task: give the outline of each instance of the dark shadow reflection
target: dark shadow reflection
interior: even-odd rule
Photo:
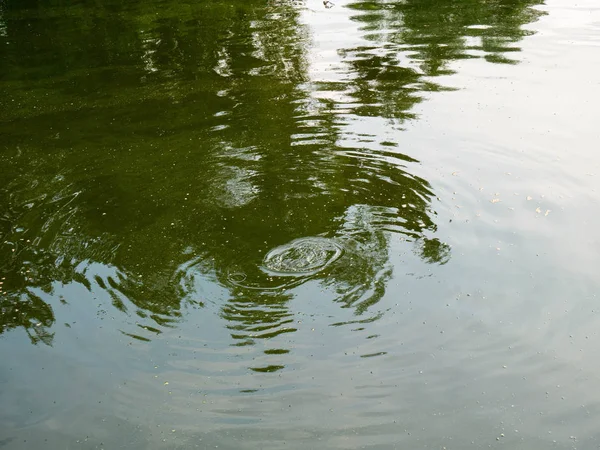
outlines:
[[[323,83],[309,79],[306,54],[311,34],[299,19],[304,5],[285,2],[224,2],[196,3],[86,2],[70,7],[55,1],[5,2],[2,10],[0,46],[2,109],[9,112],[8,121],[0,125],[4,169],[0,174],[0,273],[2,280],[0,331],[23,327],[33,342],[51,344],[56,310],[62,302],[79,301],[61,297],[61,286],[79,283],[95,296],[102,292],[115,310],[131,316],[138,325],[121,332],[146,341],[181,320],[187,307],[201,308],[212,300],[210,285],[227,289],[228,297],[217,306],[238,346],[296,331],[289,304],[299,286],[308,281],[329,290],[342,307],[354,309],[358,321],[375,320],[380,313],[371,309],[382,297],[392,273],[389,255],[392,237],[404,238],[427,264],[445,264],[450,258],[450,249],[433,236],[436,230],[432,186],[410,172],[417,160],[403,154],[397,142],[384,142],[352,131],[348,124],[358,116],[403,120],[415,117],[411,111],[423,91],[439,89],[430,77],[448,72],[448,62],[482,51],[490,62],[509,62],[503,54],[519,50],[511,45],[527,34],[521,29],[540,14],[530,7],[538,1],[422,1],[353,3],[354,20],[363,24],[365,47],[340,50],[352,79],[343,83]],[[303,277],[270,275],[260,268],[268,251],[303,237],[322,237],[344,248],[343,256],[323,270]],[[330,90],[348,91],[354,100],[349,107],[313,94]],[[277,346],[266,351],[277,354],[289,351]],[[274,372],[279,364],[255,369]],[[474,36],[480,38],[479,46],[468,42]],[[300,255],[310,262],[310,252]]]

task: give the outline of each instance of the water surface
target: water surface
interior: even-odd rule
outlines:
[[[252,0],[223,2],[2,0],[0,8],[0,448],[132,449],[507,448],[519,449],[594,448],[600,445],[599,342],[599,183],[600,9],[593,1],[535,0],[471,0],[337,1],[329,8],[319,1]]]

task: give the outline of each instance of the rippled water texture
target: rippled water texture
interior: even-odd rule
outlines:
[[[249,289],[268,290],[281,289],[302,283],[325,269],[343,255],[343,247],[335,241],[321,237],[307,237],[297,239],[287,244],[271,249],[265,256],[260,266],[252,267],[247,270],[235,265],[229,268],[227,276],[230,283],[237,287]],[[251,281],[248,275],[253,272],[262,280]]]
[[[342,255],[342,247],[333,241],[322,238],[301,238],[279,247],[274,248],[268,252],[263,261],[263,269],[268,273],[283,276],[289,275],[296,276],[302,275],[307,276],[315,274],[322,270],[335,261]]]
[[[333,0],[332,5],[318,0],[115,1],[0,0],[0,449],[5,450],[56,449],[482,449],[594,449],[600,446],[599,342],[600,192],[600,76],[600,8],[594,0]]]

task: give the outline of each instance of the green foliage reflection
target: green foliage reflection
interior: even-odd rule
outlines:
[[[309,70],[310,29],[300,20],[305,5],[286,2],[146,2],[86,1],[71,5],[43,0],[5,1],[0,12],[0,107],[5,115],[0,128],[3,169],[0,173],[0,273],[2,277],[0,332],[23,327],[33,342],[51,344],[61,285],[79,284],[92,294],[104,293],[115,310],[138,317],[148,335],[126,334],[148,339],[182,319],[185,306],[202,307],[218,286],[229,293],[218,309],[239,346],[295,331],[289,306],[294,290],[248,289],[230,282],[231,267],[241,264],[250,274],[270,249],[304,236],[322,236],[342,242],[347,252],[343,261],[310,280],[331,291],[341,306],[353,309],[360,320],[372,320],[366,313],[382,298],[392,273],[389,261],[390,238],[397,235],[413,244],[425,262],[441,265],[451,259],[448,247],[431,236],[436,228],[430,201],[435,196],[428,182],[410,173],[417,160],[403,153],[397,142],[381,142],[351,130],[351,122],[361,117],[382,118],[396,123],[415,118],[412,108],[426,92],[442,89],[432,77],[450,73],[453,60],[481,56],[492,62],[515,62],[516,43],[529,33],[522,27],[538,17],[535,0],[358,2],[348,5],[364,34],[362,47],[338,48],[348,77],[340,82],[312,81]]]

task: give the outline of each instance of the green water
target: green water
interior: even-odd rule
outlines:
[[[600,105],[600,9],[593,0],[472,0],[336,1],[329,9],[320,1],[254,0],[229,2],[0,0],[0,449],[292,449],[491,448],[532,449],[598,447],[600,323],[600,233],[600,158],[598,154]]]

